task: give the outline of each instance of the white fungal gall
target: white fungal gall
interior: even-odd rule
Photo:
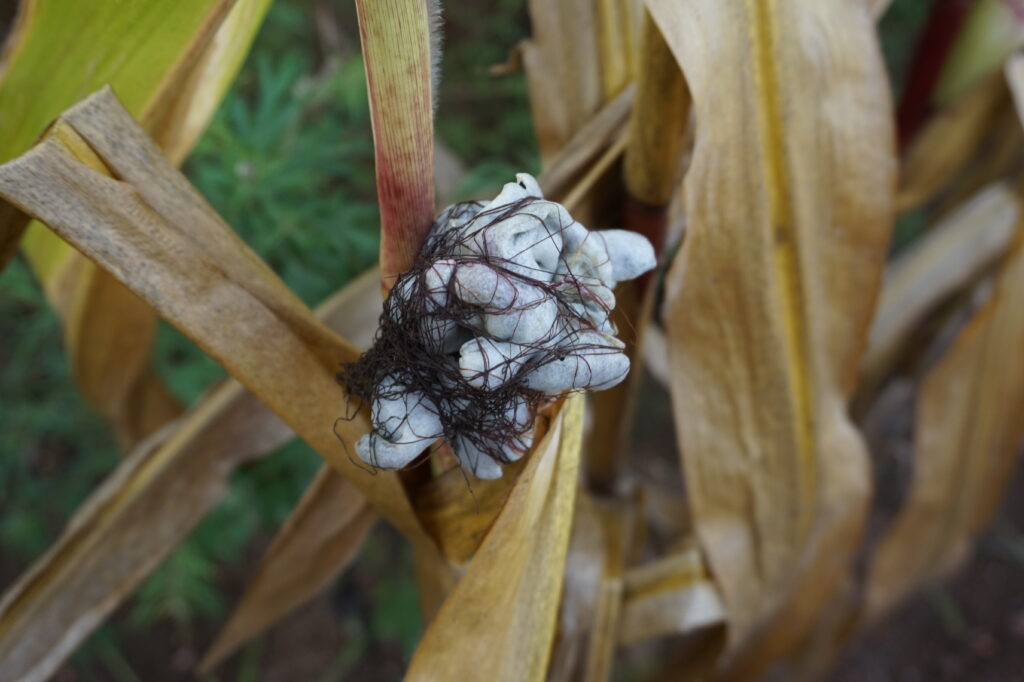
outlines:
[[[564,347],[573,349],[561,358],[554,358],[534,369],[527,376],[527,384],[531,389],[554,395],[565,391],[578,389],[603,390],[620,383],[628,373],[630,365],[629,358],[622,351],[624,344],[613,336],[596,332],[583,332]]]
[[[391,379],[382,382],[381,398],[373,403],[371,414],[374,432],[363,436],[357,444],[357,454],[366,462],[382,468],[399,468],[407,465],[434,441],[444,435],[437,407],[422,394],[410,390]]]
[[[593,233],[603,240],[611,262],[612,276],[615,282],[631,280],[653,269],[656,264],[656,257],[653,246],[648,239],[639,233],[623,230],[613,229]]]
[[[501,478],[503,472],[499,463],[487,453],[466,438],[457,438],[452,448],[453,452],[461,467],[480,480],[491,480]]]
[[[372,404],[373,431],[357,443],[357,455],[373,466],[392,469],[406,466],[443,435],[461,466],[477,478],[500,478],[503,464],[517,460],[531,447],[535,409],[566,391],[607,389],[626,378],[630,362],[608,316],[615,307],[614,285],[655,268],[655,250],[642,235],[620,230],[591,231],[573,219],[564,206],[544,199],[535,178],[520,173],[491,201],[457,203],[441,212],[412,269],[399,278],[388,299],[374,347],[339,375],[352,394]]]
[[[506,272],[502,272],[482,263],[468,263],[460,266],[455,274],[456,284],[454,293],[465,302],[480,306],[483,324],[488,333],[497,338],[521,344],[533,344],[552,334],[558,314],[557,301],[550,293],[541,288],[528,283]]]
[[[515,379],[520,370],[527,352],[525,348],[517,344],[497,341],[478,337],[467,341],[459,350],[459,365],[462,376],[472,386],[493,390],[501,387]]]

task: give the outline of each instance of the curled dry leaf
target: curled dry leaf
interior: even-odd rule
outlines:
[[[597,9],[593,0],[567,0],[563,3],[546,0],[530,0],[528,4],[534,35],[521,46],[530,97],[531,110],[541,157],[545,164],[561,150],[573,136],[605,103],[602,80],[600,51],[595,30]]]
[[[576,493],[583,417],[583,397],[577,394],[566,399],[552,426],[535,449],[493,525],[474,556],[466,572],[441,607],[414,654],[406,680],[458,680],[478,678],[484,665],[490,680],[539,680],[545,676],[555,630]]]
[[[641,66],[637,75],[637,92],[636,103],[631,112],[629,144],[624,158],[623,181],[630,196],[641,203],[654,207],[666,207],[679,190],[683,171],[691,106],[690,96],[680,68],[659,28],[648,13],[644,12],[639,58]]]
[[[625,575],[623,615],[618,632],[619,641],[626,645],[657,637],[682,634],[723,623],[726,615],[714,584],[708,575],[699,549],[692,544],[662,558],[630,569]]]
[[[545,166],[543,172],[537,179],[546,196],[559,201],[571,190],[573,181],[579,179],[608,146],[621,137],[624,132],[630,110],[634,100],[635,91],[634,87],[627,87],[618,95],[603,105],[601,109],[580,128]]]
[[[426,483],[417,490],[413,501],[416,511],[426,530],[436,541],[447,559],[457,565],[467,562],[477,549],[503,506],[511,488],[526,463],[523,459],[507,466],[507,474],[500,479],[488,480],[475,480],[469,486],[466,474],[458,467],[449,470]]]
[[[1010,477],[1024,430],[1024,311],[1019,296],[1024,289],[1024,230],[1019,223],[1014,247],[999,270],[991,298],[974,316],[936,367],[929,372],[919,391],[914,440],[914,475],[907,501],[875,552],[867,583],[867,618],[877,619],[917,586],[943,577],[967,555],[974,535],[989,523]]]
[[[636,46],[639,41],[642,4],[639,0],[596,0],[596,29],[598,52],[600,58],[602,91],[603,96],[606,100],[620,93],[634,77]]]
[[[863,372],[869,385],[886,373],[910,334],[935,306],[972,282],[1005,253],[1012,240],[1019,217],[1019,201],[1007,185],[999,183],[984,189],[935,226],[888,267],[863,364]]]
[[[923,130],[916,135],[903,160],[900,170],[900,185],[897,197],[897,209],[902,212],[920,206],[935,197],[971,159],[980,141],[988,130],[993,116],[1006,96],[1006,88],[1000,74],[992,74],[973,87],[971,91],[934,116]]]
[[[582,134],[628,89],[637,72],[636,56],[643,10],[641,0],[572,0],[560,3],[550,3],[538,0],[528,3],[534,34],[514,50],[509,63],[500,67],[505,74],[525,63],[535,125],[545,167],[574,140],[583,140],[586,146],[599,146]],[[546,193],[556,199],[562,198],[560,188],[541,179]]]
[[[370,474],[353,462],[336,436],[349,441],[368,429],[364,414],[338,423],[337,434],[330,427],[344,409],[344,396],[333,380],[338,362],[355,359],[358,351],[324,327],[162,156],[109,91],[103,91],[70,110],[64,118],[118,179],[91,170],[51,137],[20,158],[0,167],[0,196],[40,220],[120,280],[211,355],[286,422],[323,457],[356,484],[376,509],[425,551],[437,550],[415,518],[402,486],[392,473]]]
[[[891,103],[871,15],[866,4],[801,1],[723,3],[712,0],[678,3],[649,0],[648,7],[684,71],[692,95],[697,127],[696,147],[684,184],[689,223],[685,243],[669,275],[667,305],[676,425],[695,527],[726,608],[735,675],[749,674],[786,652],[813,627],[815,615],[842,587],[860,537],[870,487],[864,446],[846,415],[846,403],[855,382],[889,238],[895,178]]]
[[[1024,344],[1024,314],[1018,301],[1024,283],[1024,239],[1019,198],[1010,194],[1001,200],[1017,204],[1005,212],[1004,223],[1014,218],[1013,247],[999,269],[991,299],[974,316],[936,367],[929,372],[920,389],[915,427],[914,477],[906,504],[879,546],[872,563],[867,586],[867,618],[879,618],[922,582],[937,580],[956,566],[968,550],[971,536],[988,523],[1009,477],[1015,452],[1024,428],[1024,370],[1019,351]],[[1019,116],[1024,123],[1024,58],[1018,55],[1009,58],[1003,70]]]
[[[328,465],[323,465],[267,551],[241,599],[198,667],[207,671],[232,654],[240,645],[325,589],[350,563],[376,518],[357,489]],[[361,349],[372,344],[374,325],[381,312],[381,298],[379,292],[380,272],[375,267],[356,279],[317,309],[318,317]],[[261,406],[260,414],[272,419],[270,412]],[[253,419],[261,418],[254,412]]]
[[[229,380],[203,397],[189,412],[131,454],[77,512],[56,544],[0,600],[0,679],[45,679],[137,586],[225,494],[227,478],[238,465],[266,454],[293,437],[293,432],[235,380]],[[326,323],[361,344],[368,344],[365,321],[380,314],[379,273],[373,269],[317,308],[317,315]],[[359,527],[370,523],[365,512],[339,517],[330,516],[315,529],[316,536],[350,540],[349,553],[359,545]],[[320,488],[347,493],[323,501],[326,506],[366,507],[364,497],[337,477]],[[343,544],[319,558],[320,567],[333,563],[335,573],[344,568]],[[324,516],[323,510],[312,510],[289,523],[290,533],[302,536],[306,522]],[[287,597],[297,604],[308,596],[309,586],[301,586]],[[276,544],[291,548],[296,542],[281,540]],[[274,607],[283,608],[279,591]],[[273,566],[265,572],[276,575]]]
[[[242,644],[324,589],[354,557],[368,532],[378,517],[368,506],[365,499],[351,483],[325,465],[320,470],[272,544],[232,615],[199,665],[200,673],[206,672],[230,655]]]
[[[590,628],[589,641],[583,679],[597,681],[610,679],[622,618],[626,566],[632,542],[633,510],[629,502],[596,500],[593,507],[602,530],[603,542],[601,577],[598,586]]]

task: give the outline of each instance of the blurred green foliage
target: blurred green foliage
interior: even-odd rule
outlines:
[[[84,406],[75,391],[63,352],[59,326],[24,262],[18,257],[8,267],[0,281],[0,419],[0,537],[0,556],[22,564],[47,548],[65,520],[118,460],[114,440],[103,423]]]
[[[883,17],[879,24],[879,32],[882,49],[885,56],[893,88],[897,96],[902,92],[909,67],[914,53],[914,49],[918,36],[928,17],[932,3],[919,0],[895,0]]]

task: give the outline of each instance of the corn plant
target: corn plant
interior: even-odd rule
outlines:
[[[184,0],[174,3],[23,0],[0,66],[0,266],[20,247],[62,324],[70,362],[83,398],[110,422],[126,455],[81,507],[57,542],[0,599],[0,680],[45,680],[222,498],[229,472],[297,435],[325,460],[198,668],[211,671],[247,641],[326,587],[350,563],[378,518],[394,526],[411,545],[425,631],[406,673],[411,680],[609,679],[618,651],[648,640],[666,641],[664,679],[755,679],[771,670],[791,678],[818,675],[847,641],[917,589],[950,574],[991,519],[1015,456],[1024,423],[1024,306],[1024,247],[1018,183],[1024,79],[1018,20],[1005,2],[978,0],[939,72],[914,77],[898,120],[875,29],[885,0],[529,0],[533,34],[506,68],[525,68],[543,167],[539,185],[586,226],[638,231],[654,244],[661,265],[654,273],[617,289],[616,320],[633,363],[631,379],[604,393],[564,395],[547,403],[538,416],[531,451],[494,480],[468,482],[450,456],[408,471],[367,471],[351,455],[372,424],[366,406],[345,420],[346,397],[334,374],[371,344],[384,293],[415,261],[436,215],[433,104],[438,53],[436,8],[423,0],[355,0],[369,95],[380,211],[380,265],[310,311],[175,169],[194,145],[243,59],[270,0]],[[644,363],[670,393],[685,495],[657,478],[632,450],[629,433]],[[180,405],[149,365],[157,317],[169,321],[232,375],[191,405]],[[865,538],[873,487],[869,446],[884,451],[887,418],[912,412],[913,477],[894,520],[876,537]],[[896,219],[928,225],[889,259]]]

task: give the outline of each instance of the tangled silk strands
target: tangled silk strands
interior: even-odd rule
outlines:
[[[594,320],[607,320],[609,305],[590,290],[601,283],[588,273],[576,273],[562,253],[553,273],[517,262],[522,259],[495,256],[482,247],[489,231],[540,198],[530,197],[484,211],[482,202],[466,202],[452,206],[440,216],[413,267],[400,276],[386,302],[373,347],[357,361],[345,365],[337,377],[351,395],[371,404],[404,399],[411,394],[439,418],[441,433],[413,433],[424,440],[445,437],[451,444],[468,444],[502,464],[511,461],[510,452],[524,452],[529,446],[535,410],[553,396],[530,386],[528,379],[533,370],[573,355],[582,359],[578,372],[593,374],[590,363],[603,354],[621,354],[621,346],[596,326]],[[484,322],[489,317],[513,318],[513,336],[525,319],[550,300],[558,308],[546,329],[515,345],[495,336]],[[460,365],[460,350],[472,338],[495,342],[512,351],[493,364],[486,360],[479,370],[467,373]],[[464,267],[484,266],[494,273],[492,292],[486,301],[466,292],[453,272]],[[375,419],[375,427],[387,438],[407,424],[382,424]],[[522,252],[539,247],[536,238],[522,245]],[[544,239],[549,239],[550,229],[539,217],[533,217],[544,230]],[[542,292],[541,296],[523,296],[523,291]],[[562,234],[570,225],[558,225],[557,231]],[[512,292],[511,298],[499,296],[503,292]]]

